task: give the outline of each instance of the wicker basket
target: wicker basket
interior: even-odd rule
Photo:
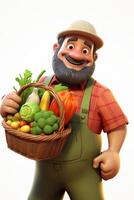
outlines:
[[[46,160],[54,158],[61,152],[68,137],[71,132],[71,127],[68,127],[64,128],[64,110],[61,101],[59,97],[54,91],[51,87],[43,85],[44,84],[38,83],[31,83],[24,86],[18,91],[18,95],[20,95],[23,91],[29,87],[43,88],[44,89],[49,91],[53,96],[56,100],[59,106],[60,112],[60,116],[59,129],[52,134],[50,135],[43,135],[45,134],[37,135],[33,135],[29,133],[25,133],[18,130],[12,128],[6,124],[5,120],[3,120],[2,124],[5,129],[6,139],[8,147],[12,150],[28,158],[36,160]]]

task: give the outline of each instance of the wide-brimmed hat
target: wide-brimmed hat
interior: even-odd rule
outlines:
[[[78,21],[73,22],[67,29],[59,33],[57,36],[59,38],[63,36],[76,35],[84,36],[89,39],[94,43],[96,48],[98,49],[102,47],[103,46],[103,42],[101,38],[98,36],[96,31],[93,25],[86,21],[82,20],[78,20]]]

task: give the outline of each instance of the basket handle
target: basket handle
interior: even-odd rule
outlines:
[[[44,84],[40,83],[28,83],[30,84],[26,84],[26,85],[21,87],[17,92],[18,95],[20,96],[24,90],[25,90],[30,87],[32,87],[41,88],[49,91],[56,100],[58,104],[60,112],[60,119],[59,126],[59,130],[61,133],[64,129],[64,113],[65,115],[62,103],[60,98],[56,93],[53,88],[49,86],[45,86]]]

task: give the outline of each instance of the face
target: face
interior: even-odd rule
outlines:
[[[88,40],[84,40],[83,38],[80,38],[76,36],[74,38],[74,36],[72,37],[67,37],[64,41],[58,53],[58,58],[63,62],[65,66],[71,69],[73,69],[77,71],[79,71],[85,67],[90,67],[93,63],[93,44],[92,42]]]
[[[94,56],[93,52],[94,48],[94,44],[89,40],[82,37],[74,36],[69,36],[71,37],[66,37],[60,48],[57,46],[54,57],[53,58],[53,68],[56,75],[62,82],[65,82],[72,85],[76,85],[81,83],[89,78],[92,74],[94,70]]]

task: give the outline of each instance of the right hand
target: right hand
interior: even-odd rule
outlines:
[[[14,114],[16,113],[18,108],[19,108],[19,105],[21,101],[21,97],[16,94],[18,93],[14,92],[9,93],[7,96],[4,97],[2,103],[1,102],[0,113],[2,117],[4,117],[8,114]]]

